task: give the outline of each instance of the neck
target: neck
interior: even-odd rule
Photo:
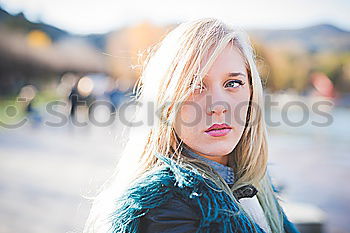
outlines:
[[[193,150],[193,151],[199,155],[200,155],[206,158],[219,163],[223,165],[228,166],[228,155],[220,156],[212,156],[201,153],[197,151]]]

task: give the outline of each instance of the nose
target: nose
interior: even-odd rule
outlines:
[[[222,104],[216,103],[218,104],[214,104],[214,106],[212,105],[208,107],[208,111],[207,111],[209,115],[211,115],[215,113],[219,115],[227,112],[227,107],[226,107]]]
[[[227,112],[229,108],[229,104],[224,100],[228,100],[225,97],[225,93],[219,88],[214,89],[216,90],[212,89],[212,92],[208,95],[206,96],[207,100],[207,114],[210,115],[214,114],[215,112],[217,115],[221,115]]]
[[[227,112],[229,107],[227,102],[224,101],[224,98],[212,98],[211,99],[209,95],[207,98],[208,107],[207,112],[210,116],[211,115],[215,113],[219,115],[223,114]],[[215,102],[213,103],[211,103],[213,100],[214,99]]]

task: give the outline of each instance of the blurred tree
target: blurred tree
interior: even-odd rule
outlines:
[[[324,52],[326,53],[315,54],[313,61],[313,70],[323,72],[330,78],[334,85],[336,90],[343,93],[350,92],[350,72],[348,67],[350,67],[350,53],[346,52],[341,54],[332,52]]]
[[[37,48],[46,48],[50,46],[51,46],[51,39],[45,32],[38,30],[31,30],[27,35],[27,41],[29,45],[29,46]]]
[[[113,33],[107,38],[106,49],[107,52],[110,56],[109,63],[112,76],[122,79],[129,79],[132,81],[129,83],[134,83],[139,76],[141,71],[141,66],[147,54],[147,48],[159,42],[166,33],[168,28],[157,26],[147,22],[143,22],[133,27],[123,29],[123,30]]]
[[[268,48],[263,46],[258,42],[254,40],[253,45],[255,50],[257,59],[256,59],[260,74],[265,83],[265,87],[272,91],[277,91],[288,87],[290,82],[289,83],[291,68],[288,62],[288,54],[282,50],[270,47]]]

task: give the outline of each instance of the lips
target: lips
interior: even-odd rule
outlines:
[[[214,130],[230,129],[231,129],[233,128],[228,125],[229,124],[224,123],[222,124],[214,124],[205,131],[206,132],[208,132]]]

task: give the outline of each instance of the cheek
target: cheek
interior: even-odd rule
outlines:
[[[176,118],[177,126],[182,125],[182,126],[187,128],[192,127],[190,128],[194,127],[194,128],[198,125],[201,120],[202,116],[202,107],[198,104],[197,104],[190,103],[183,106],[182,106]]]
[[[239,97],[241,98],[236,98],[231,106],[231,109],[233,109],[232,114],[233,121],[233,125],[235,125],[239,128],[244,128],[246,121],[247,112],[249,108],[249,95],[243,95]]]
[[[195,107],[191,105],[185,105],[180,108],[180,110],[177,115],[175,121],[175,130],[178,135],[181,139],[185,140],[183,139],[190,137],[195,129],[196,124],[198,124],[198,119],[199,117],[197,111]]]

